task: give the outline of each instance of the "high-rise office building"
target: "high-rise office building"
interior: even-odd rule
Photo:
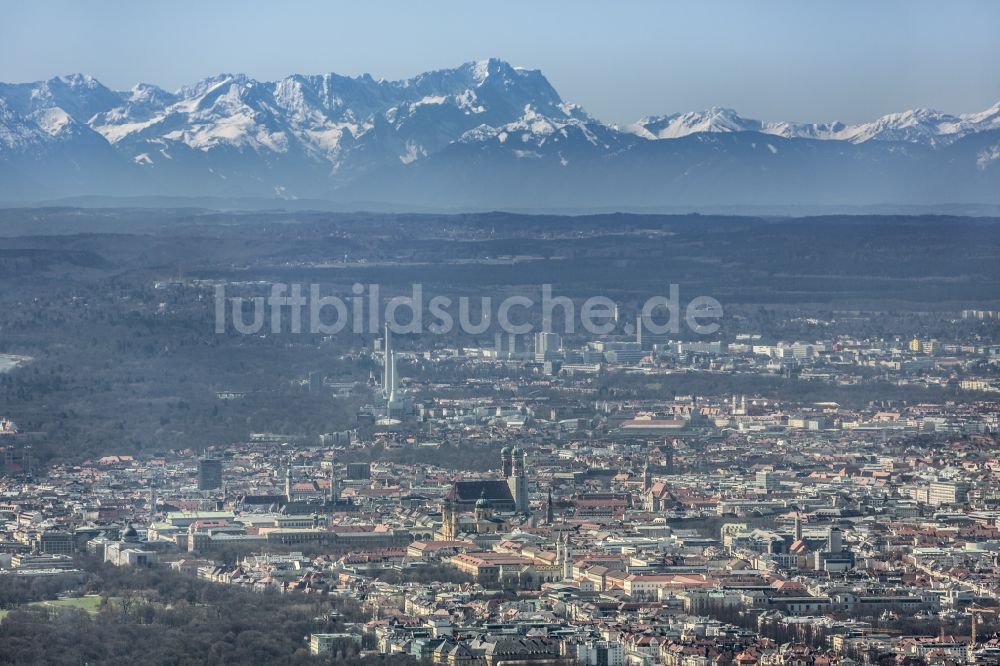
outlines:
[[[371,467],[370,463],[364,462],[349,462],[346,467],[346,477],[350,480],[367,480],[371,478]]]
[[[516,358],[522,350],[523,345],[518,335],[511,333],[497,332],[495,335],[494,347],[497,359],[509,359]]]
[[[211,458],[204,458],[198,461],[198,490],[214,490],[222,487],[223,466],[221,459]]]
[[[537,332],[534,337],[534,348],[536,361],[542,362],[547,360],[551,360],[557,356],[562,344],[561,336],[555,333],[547,332]]]

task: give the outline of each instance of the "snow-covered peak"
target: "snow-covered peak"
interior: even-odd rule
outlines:
[[[65,111],[58,107],[54,107],[38,112],[36,119],[37,124],[49,135],[54,136],[71,129],[74,122],[72,118]]]
[[[170,103],[176,99],[176,95],[154,85],[145,83],[137,83],[128,91],[127,102],[134,104],[143,104]]]
[[[91,76],[80,74],[72,74],[50,78],[45,81],[17,84],[0,84],[0,96],[4,97],[9,106],[23,116],[28,116],[57,107],[64,111],[77,122],[85,123],[94,115],[112,108],[121,103],[121,94],[110,90]]]
[[[628,127],[627,130],[649,139],[661,139],[676,138],[699,132],[725,132],[760,131],[761,122],[742,118],[735,110],[721,107],[713,107],[705,111],[681,113],[664,116],[647,117]]]
[[[471,63],[471,67],[473,79],[476,85],[480,85],[489,77],[490,64],[490,60],[482,60]]]
[[[962,129],[960,118],[928,109],[915,109],[907,111],[885,115],[869,123],[862,123],[846,129],[845,135],[848,140],[858,143],[870,140],[895,141],[936,144],[941,138],[960,133]]]
[[[522,116],[516,120],[499,126],[480,125],[466,132],[459,138],[458,142],[468,144],[487,142],[495,142],[518,148],[533,147],[541,147],[552,141],[565,141],[573,137],[578,138],[591,146],[607,146],[609,141],[608,136],[613,130],[601,124],[566,115],[553,117],[541,114],[528,104],[523,110]]]
[[[244,74],[237,74],[221,73],[201,80],[189,86],[182,86],[176,93],[177,97],[183,99],[191,99],[201,97],[228,84],[244,85],[248,82],[253,81]]]
[[[72,88],[88,88],[92,89],[100,87],[103,87],[95,78],[87,74],[77,73],[55,77],[49,80],[50,83],[57,82]]]
[[[461,69],[468,70],[475,85],[482,85],[491,76],[503,78],[510,78],[526,76],[530,76],[534,73],[541,74],[536,70],[530,70],[523,68],[514,67],[507,62],[498,58],[492,57],[487,59],[470,62],[463,65]]]
[[[961,120],[976,131],[986,131],[996,129],[1000,129],[1000,101],[982,112],[963,114],[960,116]]]

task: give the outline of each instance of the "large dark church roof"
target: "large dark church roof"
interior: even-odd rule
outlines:
[[[492,505],[513,503],[514,499],[505,480],[471,480],[469,481],[459,481],[454,483],[448,499],[462,503],[475,504],[481,497],[485,497]]]

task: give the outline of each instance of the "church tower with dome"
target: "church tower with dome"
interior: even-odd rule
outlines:
[[[502,473],[506,480],[515,505],[514,509],[516,513],[527,515],[529,511],[526,471],[527,455],[520,447],[514,447],[509,454],[509,458],[504,458],[502,452],[501,459]]]

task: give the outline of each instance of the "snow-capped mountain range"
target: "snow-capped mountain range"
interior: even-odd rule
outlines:
[[[848,141],[854,143],[873,141],[907,142],[933,146],[946,145],[969,134],[1000,129],[1000,102],[985,111],[956,116],[927,109],[917,109],[883,116],[871,122],[849,125],[840,122],[826,123],[770,122],[744,118],[732,109],[715,107],[706,111],[682,113],[664,116],[647,117],[623,129],[650,140],[677,138],[700,132],[756,132],[790,138],[803,138]]]
[[[715,203],[843,203],[1000,202],[1000,103],[982,112],[955,116],[919,108],[860,124],[768,122],[743,118],[730,108],[651,117],[625,127],[603,124],[576,105],[565,103],[541,72],[490,59],[397,81],[376,80],[370,76],[294,75],[268,83],[237,74],[221,74],[171,92],[145,83],[126,91],[113,91],[88,75],[71,75],[34,83],[0,84],[0,200],[48,199],[79,194],[301,197],[457,207],[620,206]]]

